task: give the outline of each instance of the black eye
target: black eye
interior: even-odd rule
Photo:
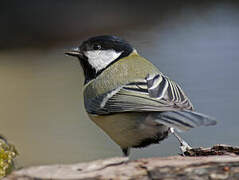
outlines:
[[[101,45],[97,44],[96,43],[93,47],[94,50],[100,50],[101,49]]]

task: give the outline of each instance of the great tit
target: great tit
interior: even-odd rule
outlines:
[[[90,38],[82,43],[80,46],[64,54],[78,58],[83,69],[85,78],[84,87],[84,102],[86,110],[91,120],[107,133],[112,139],[116,143],[120,146],[124,155],[128,157],[130,148],[145,147],[154,143],[158,143],[166,138],[171,132],[175,135],[181,143],[182,149],[191,148],[188,144],[175,133],[174,129],[181,131],[186,131],[194,127],[215,125],[216,121],[205,115],[194,111],[193,105],[188,98],[179,85],[166,76],[155,66],[149,61],[138,54],[136,50],[126,41],[118,37],[109,35],[103,35]]]

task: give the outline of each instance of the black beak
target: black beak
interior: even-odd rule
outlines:
[[[67,52],[65,52],[65,54],[71,56],[81,58],[84,56],[82,52],[81,52],[78,48]]]

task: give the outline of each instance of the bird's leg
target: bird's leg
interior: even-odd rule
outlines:
[[[174,128],[170,128],[169,131],[177,138],[180,143],[180,149],[184,157],[186,155],[184,154],[188,149],[192,149],[192,147],[184,140],[174,131]]]
[[[124,148],[123,150],[122,148],[123,155],[124,157],[128,157],[130,152],[130,149],[128,148]]]

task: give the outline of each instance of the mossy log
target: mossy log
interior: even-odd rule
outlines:
[[[16,171],[9,175],[5,180],[14,180],[19,179],[23,180],[44,179],[49,179],[53,180],[58,179],[76,179],[80,180],[87,179],[109,179],[113,180],[124,179],[138,179],[142,180],[155,179],[163,179],[170,180],[177,179],[181,180],[190,179],[201,180],[210,179],[239,179],[239,147],[224,145],[216,145],[211,148],[196,148],[191,150],[186,153],[186,156],[159,157],[135,160],[131,161],[126,158],[114,158],[70,165],[54,165],[30,167]]]

